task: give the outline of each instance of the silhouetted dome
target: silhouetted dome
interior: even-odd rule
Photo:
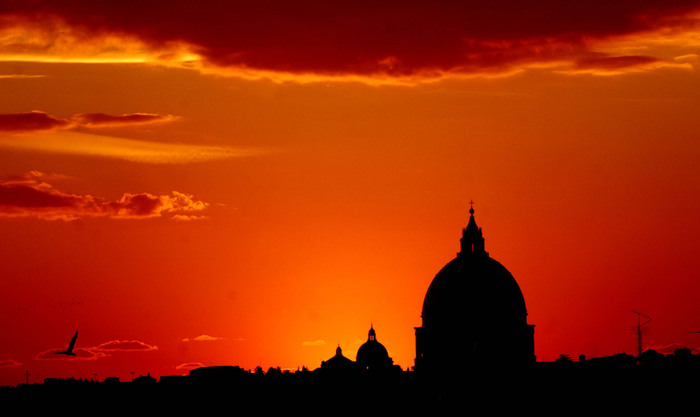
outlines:
[[[517,283],[509,271],[498,262],[487,256],[459,256],[450,262],[438,272],[429,287],[424,300],[422,314],[423,324],[428,325],[456,321],[463,325],[478,325],[485,320],[490,323],[508,325],[524,324],[527,316],[524,298]]]
[[[380,343],[376,339],[376,333],[371,326],[368,336],[368,340],[358,349],[356,360],[356,362],[362,369],[373,370],[392,368],[393,360],[389,357],[387,349]]]
[[[527,313],[524,298],[519,286],[509,271],[486,253],[482,231],[476,224],[471,207],[469,223],[462,231],[461,251],[437,273],[427,290],[422,309],[422,327],[416,328],[416,369],[442,370],[446,367],[472,363],[522,363],[534,361],[534,326],[527,324]]]

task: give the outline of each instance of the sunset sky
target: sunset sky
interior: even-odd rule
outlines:
[[[197,366],[228,365],[315,369],[340,346],[352,360],[372,324],[397,365],[412,367],[423,298],[432,278],[459,250],[460,229],[467,225],[471,199],[490,254],[512,273],[520,285],[535,332],[535,353],[539,361],[554,361],[560,354],[602,356],[622,352],[636,354],[635,310],[653,319],[644,329],[644,347],[667,353],[681,347],[700,348],[700,224],[700,1],[627,0],[520,1],[82,1],[0,0],[0,332],[0,385],[42,381],[47,377],[93,377],[185,374]],[[52,354],[65,348],[77,329],[76,358]]]

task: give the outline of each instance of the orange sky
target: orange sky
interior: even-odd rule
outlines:
[[[352,6],[312,0],[296,3],[269,1],[250,6],[235,2],[120,2],[119,7],[86,2],[0,1],[0,252],[2,259],[0,385],[48,377],[92,377],[184,374],[195,366],[228,365],[315,369],[340,346],[352,360],[372,324],[396,363],[406,368],[414,364],[414,327],[419,326],[423,296],[435,274],[456,255],[472,198],[489,254],[512,272],[525,295],[538,360],[555,360],[560,354],[596,356],[636,352],[634,309],[653,318],[644,333],[644,346],[666,352],[679,346],[700,347],[700,315],[698,274],[700,123],[700,5],[696,2],[610,2],[572,1],[553,6],[544,0],[493,7],[489,2],[352,2]],[[63,349],[77,329],[77,358],[53,357],[51,352]]]

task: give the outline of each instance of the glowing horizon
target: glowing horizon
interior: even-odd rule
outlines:
[[[2,299],[6,338],[0,351],[0,385],[22,383],[28,370],[34,383],[48,377],[161,375],[182,374],[197,366],[228,365],[315,369],[340,346],[351,360],[372,326],[396,364],[412,367],[423,298],[434,275],[455,256],[472,199],[488,252],[513,274],[525,297],[538,360],[553,361],[561,354],[595,356],[636,351],[635,309],[655,318],[644,334],[645,347],[665,352],[683,345],[697,351],[696,322],[698,209],[698,174],[700,3],[621,2],[602,10],[580,0],[550,8],[549,2],[480,6],[479,2],[415,3],[404,5],[354,3],[343,7],[313,0],[294,6],[272,0],[258,4],[179,1],[166,11],[147,1],[135,12],[112,5],[72,0],[61,4],[8,2],[0,13],[0,216],[5,289]],[[77,328],[76,358],[53,357],[45,353],[61,350]]]

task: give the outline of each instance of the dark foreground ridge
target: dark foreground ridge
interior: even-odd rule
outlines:
[[[427,375],[410,371],[399,371],[383,373],[307,371],[283,372],[278,369],[250,371],[234,366],[196,368],[187,376],[142,377],[130,382],[120,382],[112,377],[103,382],[69,379],[47,379],[44,383],[0,388],[0,400],[4,405],[19,404],[26,410],[67,411],[82,413],[106,411],[157,412],[161,415],[171,412],[201,412],[222,408],[231,412],[261,412],[304,410],[312,415],[412,411],[445,413],[456,410],[490,410],[500,412],[521,412],[532,411],[567,414],[597,411],[641,412],[655,410],[672,411],[695,405],[700,392],[700,356],[683,351],[669,356],[648,353],[641,363],[635,356],[623,354],[574,362],[565,357],[558,361],[517,368],[484,367],[467,372]]]

